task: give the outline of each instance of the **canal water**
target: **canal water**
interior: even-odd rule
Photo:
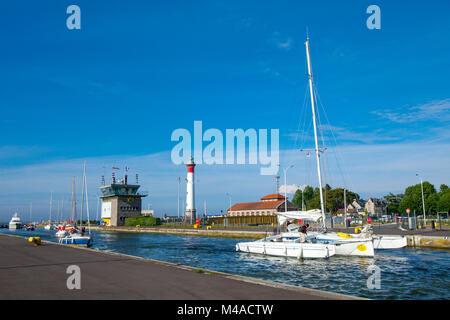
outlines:
[[[328,259],[302,260],[291,258],[272,257],[235,252],[235,243],[248,240],[236,239],[155,234],[93,231],[93,248],[174,263],[178,263],[194,267],[235,274],[292,285],[375,299],[450,299],[450,250],[408,248],[378,251],[374,258],[344,257],[334,256]],[[0,229],[2,233],[14,234],[26,237],[39,236],[44,240],[57,241],[54,236],[55,232],[39,229],[33,231]],[[379,287],[374,280],[376,276],[374,269],[379,269]]]

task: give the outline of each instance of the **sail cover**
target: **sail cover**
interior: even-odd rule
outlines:
[[[317,209],[311,209],[313,210],[303,211],[294,211],[280,212],[276,212],[278,219],[280,225],[282,225],[288,221],[296,220],[298,219],[312,221],[316,222],[317,221],[321,218],[322,218],[321,210]]]

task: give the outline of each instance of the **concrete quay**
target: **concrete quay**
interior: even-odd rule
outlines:
[[[282,284],[240,276],[206,270],[114,253],[104,252],[98,250],[68,246],[46,241],[39,246],[34,246],[24,238],[11,235],[0,234],[0,300],[50,300],[75,300],[79,299],[96,300],[146,300],[150,299],[163,300],[323,300],[327,299],[338,300],[352,300],[361,298],[340,294]],[[79,266],[81,277],[81,289],[67,289],[68,278],[72,275],[67,273],[67,268],[72,265]]]

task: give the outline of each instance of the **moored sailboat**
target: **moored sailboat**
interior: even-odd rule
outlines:
[[[80,227],[82,224],[82,219],[84,206],[84,202],[86,199],[86,208],[88,223],[88,234],[85,233],[85,229],[83,226],[80,231],[75,227],[68,232],[66,230],[59,230],[59,238],[58,242],[62,244],[73,245],[88,246],[92,246],[93,242],[90,229],[90,218],[88,202],[88,198],[86,176],[86,163],[84,163],[83,176],[82,199],[82,204],[80,216]],[[73,200],[72,205],[74,206],[75,202]],[[74,191],[72,189],[72,194]],[[66,232],[61,231],[66,231]]]

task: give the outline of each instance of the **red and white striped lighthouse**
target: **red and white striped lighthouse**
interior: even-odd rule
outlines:
[[[192,157],[191,157],[189,162],[187,163],[186,164],[187,168],[187,172],[186,205],[185,214],[187,222],[188,220],[192,225],[196,220],[195,197],[194,178],[194,172],[195,164]]]

